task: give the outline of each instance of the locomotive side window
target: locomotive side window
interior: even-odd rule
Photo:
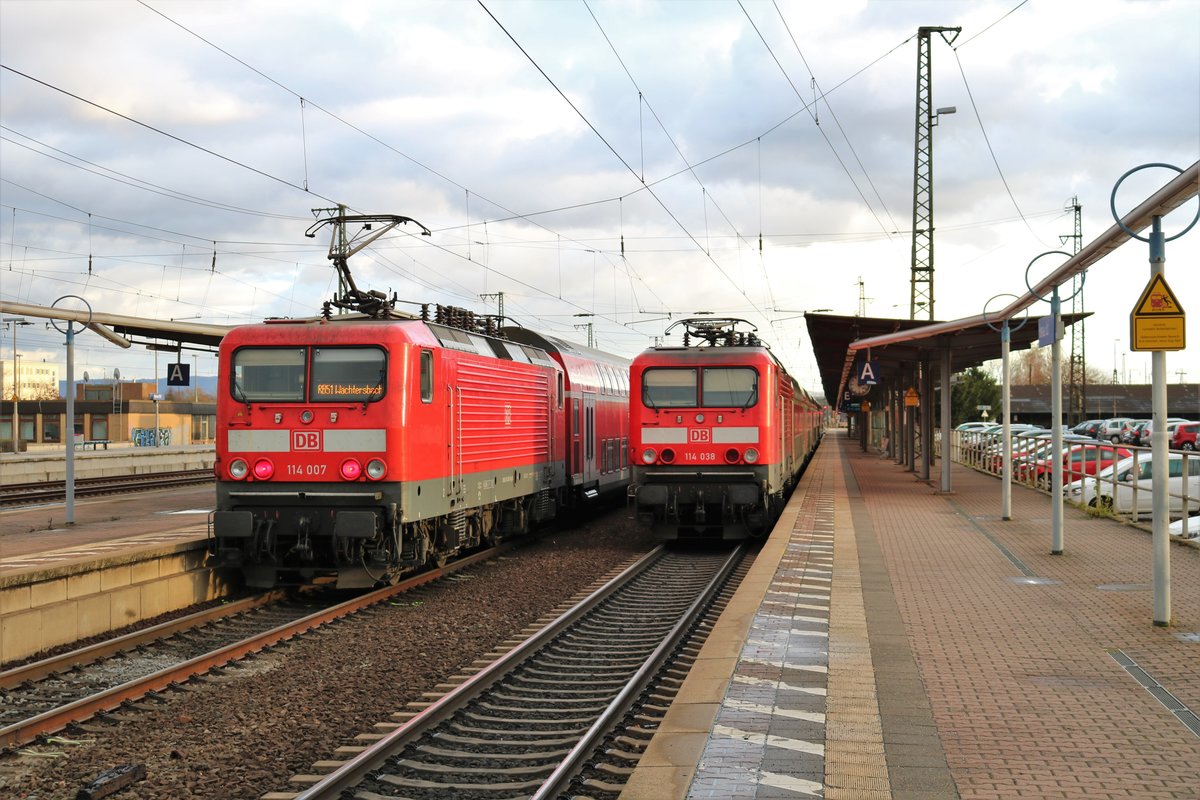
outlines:
[[[757,382],[758,376],[755,369],[747,367],[703,368],[701,405],[705,407],[732,407],[747,408],[755,404],[758,399]]]
[[[433,399],[434,389],[434,367],[433,352],[430,350],[421,350],[420,355],[420,394],[422,403],[431,403]]]
[[[238,402],[267,401],[300,402],[305,399],[305,348],[285,348],[243,347],[234,352],[232,361],[233,373],[230,393]]]
[[[386,353],[379,347],[328,347],[313,349],[310,402],[372,402],[380,399],[386,391]]]
[[[645,370],[642,379],[642,400],[645,405],[652,408],[669,407],[697,407],[697,371],[693,368],[682,369],[672,368],[654,368]]]

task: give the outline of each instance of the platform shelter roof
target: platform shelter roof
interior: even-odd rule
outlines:
[[[807,313],[805,317],[826,398],[831,405],[836,404],[847,362],[855,358],[879,361],[885,377],[904,365],[912,366],[925,358],[938,363],[944,348],[950,347],[952,372],[958,372],[1001,357],[1002,343],[999,323],[983,323],[940,332],[935,327],[941,323],[924,320],[847,316]],[[1020,317],[1012,322],[1010,328],[1010,350],[1014,352],[1030,348],[1038,339],[1039,317],[1030,316],[1022,325]],[[851,344],[862,340],[914,330],[914,335],[857,353],[851,350]],[[1061,315],[1065,328],[1089,316],[1091,312]],[[931,328],[934,332],[922,335],[921,328]]]

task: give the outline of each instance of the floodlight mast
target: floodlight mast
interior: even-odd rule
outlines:
[[[362,313],[375,318],[389,317],[397,299],[377,290],[360,290],[355,283],[348,267],[348,259],[397,226],[410,222],[421,228],[421,235],[432,236],[431,231],[414,219],[399,215],[345,215],[343,205],[336,209],[315,209],[314,213],[326,211],[338,211],[334,215],[318,220],[306,230],[305,237],[314,238],[317,230],[328,223],[332,228],[328,258],[333,262],[339,278],[339,292],[335,298],[325,303],[324,312],[328,318],[331,307]],[[362,228],[348,239],[346,235],[346,223],[362,223]],[[375,223],[382,223],[382,228],[371,230]]]

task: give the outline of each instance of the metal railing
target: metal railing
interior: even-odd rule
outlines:
[[[1151,521],[1153,498],[1148,471],[1151,459],[1151,447],[1111,443],[1107,440],[1064,441],[1064,449],[1079,444],[1091,446],[1085,458],[1078,462],[1064,461],[1063,474],[1064,501],[1095,513],[1110,515],[1136,525],[1148,526]],[[1200,532],[1200,452],[1171,450],[1169,456],[1168,507],[1171,520],[1183,519],[1181,537],[1196,537]],[[1012,436],[1012,482],[1049,495],[1052,466],[1050,436],[1031,433]],[[1002,472],[1003,454],[1001,434],[970,431],[953,431],[950,452],[953,461],[999,478]],[[1138,479],[1143,470],[1147,471],[1146,478]],[[1125,465],[1119,469],[1112,468],[1114,464]]]

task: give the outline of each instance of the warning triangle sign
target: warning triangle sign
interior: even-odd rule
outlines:
[[[1184,311],[1176,297],[1160,273],[1152,276],[1150,281],[1137,302],[1133,312],[1135,316],[1158,315],[1182,315]]]

